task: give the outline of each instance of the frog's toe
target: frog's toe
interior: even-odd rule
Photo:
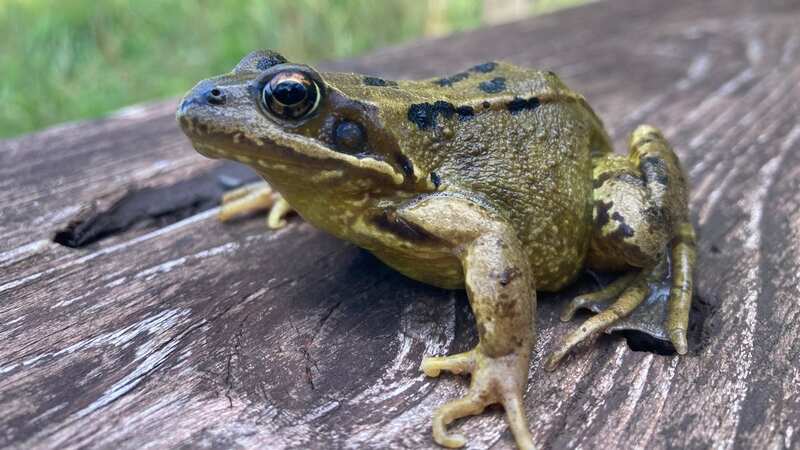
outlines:
[[[259,181],[251,183],[236,188],[224,193],[222,197],[222,202],[223,206],[233,203],[238,200],[247,197],[267,195],[271,194],[273,191],[269,184],[264,181]]]
[[[480,393],[472,390],[466,396],[443,405],[435,414],[433,418],[433,431],[434,439],[438,444],[450,448],[458,448],[466,445],[466,438],[460,434],[452,434],[447,431],[447,425],[456,420],[463,417],[480,414],[491,403]],[[510,428],[519,448],[523,450],[534,449],[532,438],[528,429],[521,396],[514,392],[507,398],[500,401],[506,411]]]
[[[468,395],[459,399],[446,403],[437,410],[433,417],[433,436],[435,441],[441,445],[450,448],[458,448],[466,445],[466,440],[464,436],[459,434],[452,434],[447,431],[447,425],[456,420],[463,417],[480,414],[488,404],[475,393],[471,391]]]
[[[681,355],[685,355],[688,351],[688,343],[685,329],[677,329],[670,331],[670,340],[673,344],[677,353]]]
[[[258,212],[265,211],[272,207],[279,195],[273,191],[271,187],[265,182],[255,182],[233,190],[223,195],[220,210],[218,214],[218,219],[223,222],[229,221],[237,217]]]
[[[564,309],[560,317],[561,321],[566,322],[571,320],[578,309],[590,309],[596,312],[604,307],[606,302],[618,297],[631,283],[635,278],[635,273],[624,274],[607,286],[599,290],[578,296],[571,300]]]
[[[435,441],[444,447],[455,448],[465,446],[466,440],[462,435],[448,433],[447,426],[452,422],[463,417],[480,414],[487,406],[499,402],[505,409],[509,426],[519,449],[534,449],[533,440],[528,428],[522,400],[523,387],[527,381],[527,359],[515,353],[495,358],[484,355],[478,348],[471,351],[447,357],[438,357],[426,358],[422,364],[422,369],[428,376],[437,376],[444,370],[456,373],[471,373],[472,379],[469,391],[464,397],[447,403],[440,407],[433,416],[433,436]]]
[[[267,218],[267,226],[271,229],[279,229],[284,227],[287,223],[285,219],[285,216],[292,212],[293,208],[291,206],[283,197],[279,197],[275,202],[271,209]]]
[[[693,289],[693,270],[696,263],[696,247],[694,227],[687,221],[679,226],[677,236],[670,255],[671,271],[671,285],[667,307],[667,316],[665,322],[665,327],[677,353],[683,355],[688,352],[687,334]]]
[[[669,298],[667,302],[667,316],[665,322],[666,332],[675,349],[678,354],[685,355],[688,351],[687,333],[689,316],[688,312],[691,306],[691,290],[679,287],[673,287],[670,292]]]
[[[526,450],[535,450],[532,437],[528,428],[521,395],[518,391],[511,392],[501,383],[491,383],[495,386],[487,386],[482,389],[474,387],[474,383],[467,395],[461,398],[445,404],[438,409],[433,417],[433,436],[435,441],[442,446],[450,448],[458,448],[467,444],[464,436],[460,434],[452,434],[447,431],[447,425],[460,418],[482,413],[487,406],[494,403],[501,403],[505,409],[509,426],[519,449]]]
[[[545,369],[549,371],[554,370],[560,361],[576,346],[598,332],[604,331],[626,317],[643,302],[649,291],[647,280],[648,271],[641,271],[623,288],[619,298],[605,309],[585,321],[580,327],[569,334],[561,346],[549,356],[545,364]]]
[[[472,350],[468,352],[460,353],[455,355],[439,357],[427,357],[423,359],[420,368],[427,376],[434,377],[438,377],[443,370],[456,374],[467,373],[471,373],[473,369],[475,360]]]
[[[256,182],[233,190],[223,195],[218,215],[219,221],[226,222],[239,217],[269,210],[266,225],[271,229],[278,229],[286,226],[285,216],[294,210],[285,199],[265,182]]]

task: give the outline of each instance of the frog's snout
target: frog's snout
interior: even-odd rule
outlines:
[[[226,89],[213,83],[202,82],[196,86],[184,96],[178,109],[178,116],[185,115],[194,107],[198,107],[219,106],[224,105],[227,99]]]
[[[185,133],[190,136],[194,134],[208,132],[210,119],[225,113],[221,109],[233,100],[228,86],[223,86],[211,80],[206,80],[201,82],[188,92],[181,101],[176,112],[176,119]]]

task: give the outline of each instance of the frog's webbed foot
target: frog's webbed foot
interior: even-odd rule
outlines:
[[[690,261],[693,257],[693,248],[681,241],[683,235],[693,235],[691,228],[687,226],[680,233],[671,253],[665,254],[660,262],[654,268],[626,274],[600,290],[576,297],[567,306],[561,316],[562,321],[569,321],[577,309],[586,308],[598,314],[587,320],[577,329],[568,335],[561,347],[552,353],[545,364],[546,370],[553,370],[562,358],[576,346],[593,335],[602,331],[634,330],[643,332],[661,341],[670,342],[678,354],[686,354],[688,349],[686,335],[692,288]]]
[[[461,435],[448,433],[447,425],[460,418],[481,413],[489,405],[496,403],[502,404],[506,412],[509,426],[520,449],[534,449],[533,440],[528,429],[522,401],[522,393],[527,382],[527,356],[514,353],[500,357],[491,357],[482,353],[479,346],[468,352],[446,357],[429,357],[422,360],[421,368],[427,376],[438,377],[443,370],[456,374],[471,374],[472,379],[468,393],[462,398],[448,402],[439,408],[433,416],[433,436],[435,441],[444,447],[455,448],[464,446],[467,440]]]
[[[569,334],[559,348],[550,355],[545,364],[545,369],[550,371],[555,369],[559,362],[575,347],[583,341],[601,331],[605,331],[633,312],[633,310],[643,302],[648,292],[646,280],[647,271],[641,271],[633,277],[624,276],[621,282],[610,285],[606,288],[596,292],[576,298],[568,306],[562,315],[562,319],[570,317],[579,306],[583,306],[584,298],[587,306],[599,306],[613,291],[621,291],[619,297],[612,303],[584,322],[580,327]]]
[[[269,210],[267,221],[268,228],[273,229],[281,228],[287,224],[283,218],[293,210],[288,203],[278,192],[274,190],[264,181],[249,184],[233,190],[225,194],[222,199],[222,204],[218,216],[220,221],[225,222],[241,216]]]

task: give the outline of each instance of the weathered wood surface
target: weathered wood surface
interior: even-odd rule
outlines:
[[[466,391],[463,378],[425,379],[417,368],[422,356],[467,350],[477,339],[464,294],[439,290],[402,278],[359,249],[326,236],[295,218],[285,230],[267,233],[260,218],[223,226],[214,220],[214,208],[197,213],[187,206],[78,250],[52,243],[54,233],[91,204],[102,210],[126,191],[152,187],[175,190],[174,183],[197,179],[217,164],[193,153],[172,119],[175,101],[136,108],[103,121],[66,125],[0,144],[0,448],[435,448],[430,437],[430,414],[437,405]],[[575,325],[556,320],[565,296],[545,296],[540,302],[540,337],[532,362],[526,404],[535,441],[549,448],[800,448],[800,56],[800,1],[696,1],[626,0],[597,4],[512,24],[410,45],[326,66],[394,77],[420,77],[455,71],[474,63],[496,59],[555,70],[590,100],[608,125],[620,150],[626,133],[645,120],[662,127],[686,164],[694,187],[691,200],[700,239],[697,293],[689,355],[682,358],[631,351],[620,336],[603,337],[551,374],[541,370],[542,357]],[[456,424],[471,438],[471,448],[512,448],[500,410],[488,414]]]

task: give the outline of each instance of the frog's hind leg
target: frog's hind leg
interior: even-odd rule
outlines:
[[[570,320],[577,309],[586,308],[598,313],[567,337],[562,346],[551,355],[546,367],[551,369],[576,345],[599,331],[637,330],[672,344],[678,353],[683,354],[687,351],[686,335],[692,290],[692,273],[695,263],[694,231],[688,219],[686,185],[677,157],[659,131],[652,127],[642,125],[632,134],[629,156],[603,155],[595,159],[594,178],[594,210],[595,228],[587,263],[594,270],[628,271],[608,287],[574,298],[562,313],[562,320]]]
[[[225,194],[222,199],[222,204],[218,216],[220,221],[225,222],[246,215],[269,210],[267,221],[268,228],[273,229],[281,228],[286,225],[285,216],[292,212],[292,208],[282,196],[271,188],[268,183],[263,181],[249,184],[233,190]]]

